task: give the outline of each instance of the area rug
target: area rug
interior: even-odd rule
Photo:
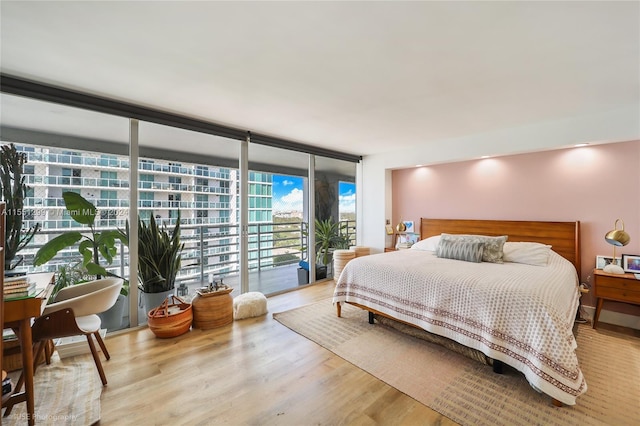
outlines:
[[[102,390],[102,385],[93,360],[90,355],[78,356],[61,360],[55,352],[50,365],[44,364],[38,367],[34,379],[34,392],[35,406],[34,415],[36,424],[45,425],[91,425],[100,421],[100,398]],[[2,418],[2,425],[22,425],[27,424],[27,417],[26,402],[14,405],[11,415]],[[17,373],[10,374],[15,383],[17,379]]]
[[[507,367],[502,375],[494,374],[491,367],[434,344],[379,324],[369,325],[366,312],[350,305],[343,306],[342,318],[338,318],[331,300],[327,300],[273,315],[277,321],[434,410],[462,425],[637,425],[640,418],[640,339],[604,330],[594,330],[588,325],[577,325],[575,331],[579,348],[577,353],[588,387],[587,393],[579,397],[576,406],[552,407],[550,397],[536,392],[519,372]]]

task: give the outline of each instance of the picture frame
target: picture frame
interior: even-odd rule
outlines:
[[[597,255],[596,258],[596,269],[604,269],[604,267],[612,263],[613,261],[613,257],[609,256]],[[616,256],[615,260],[618,265],[621,265],[621,257]]]
[[[420,235],[415,233],[402,233],[397,236],[396,248],[408,248],[420,240]]]
[[[640,255],[622,254],[622,267],[624,271],[629,273],[640,274]]]
[[[416,233],[406,233],[406,241],[412,245],[416,243],[420,240],[420,235]]]
[[[413,221],[403,221],[406,227],[405,232],[408,233],[413,233],[415,232],[414,223]]]

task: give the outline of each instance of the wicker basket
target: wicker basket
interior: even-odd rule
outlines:
[[[219,327],[233,323],[233,299],[230,294],[234,288],[227,288],[227,289],[211,292],[204,292],[196,291],[197,295],[193,298],[192,302],[194,319],[193,320],[193,327],[200,329],[209,329]]]
[[[159,306],[149,311],[147,317],[149,329],[159,338],[169,338],[181,335],[189,331],[193,320],[193,314],[191,304],[185,302],[175,295],[172,295]],[[171,297],[172,303],[168,303]]]

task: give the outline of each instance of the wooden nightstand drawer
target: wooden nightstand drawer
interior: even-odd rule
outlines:
[[[611,300],[615,300],[630,303],[640,303],[640,291],[634,291],[626,289],[614,288],[608,288],[598,287],[596,293],[596,297],[603,298]]]
[[[608,288],[612,288],[624,290],[640,291],[640,281],[633,279],[622,279],[617,277],[598,275],[597,278],[597,286],[596,290],[599,294],[599,290],[605,287]]]

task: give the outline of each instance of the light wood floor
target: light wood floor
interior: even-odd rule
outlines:
[[[106,338],[106,343],[112,357],[104,365],[109,384],[102,391],[100,425],[258,425],[455,425],[455,423],[273,320],[272,314],[330,297],[334,286],[331,280],[292,292],[268,298],[269,313],[265,316],[235,322],[231,325],[211,330],[195,330],[173,339],[158,339],[146,328]]]

